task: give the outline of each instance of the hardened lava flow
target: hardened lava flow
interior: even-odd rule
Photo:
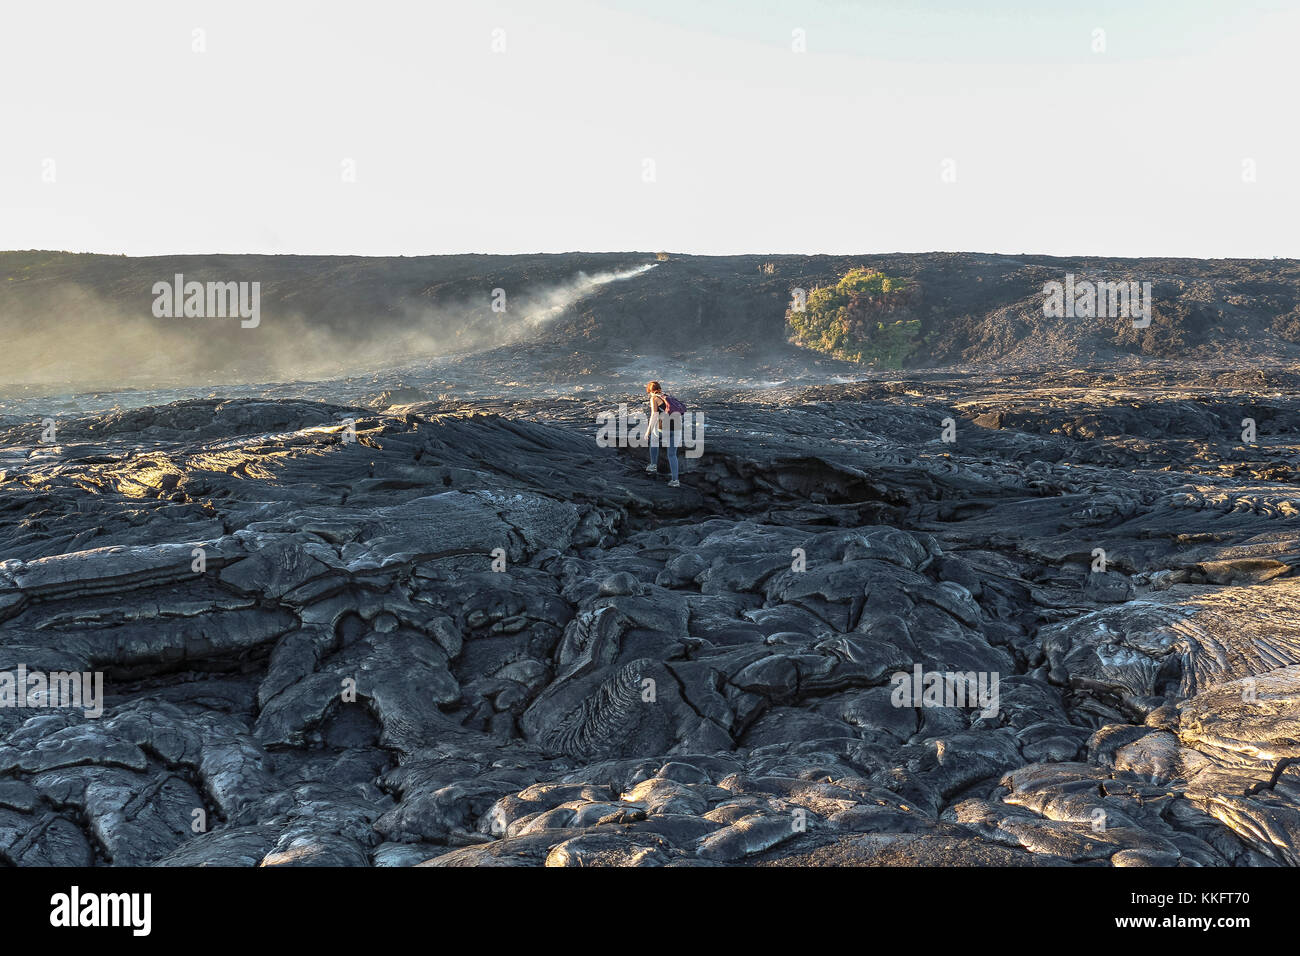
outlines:
[[[1220,390],[1037,388],[1032,381],[955,378],[711,396],[705,455],[686,462],[680,491],[645,473],[637,453],[593,441],[596,402],[562,401],[346,406],[303,400],[193,400],[62,419],[53,444],[31,422],[0,432],[0,672],[102,673],[101,715],[68,708],[0,707],[0,857],[11,864],[676,865],[773,864],[1296,865],[1300,844],[1297,703],[1300,690],[1300,589],[1297,585],[1296,401],[1281,387],[1267,401]],[[900,699],[900,674],[996,677],[993,699]],[[1261,423],[1257,445],[1245,449],[1235,424],[1247,404]]]

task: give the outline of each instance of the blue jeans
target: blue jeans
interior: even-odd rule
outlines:
[[[670,427],[667,431],[667,456],[670,468],[672,481],[678,480],[679,468],[675,438],[675,434]],[[664,432],[656,431],[650,434],[650,464],[657,468],[659,458],[660,442]]]

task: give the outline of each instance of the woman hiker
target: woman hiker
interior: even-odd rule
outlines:
[[[671,475],[671,479],[668,486],[674,488],[680,487],[677,447],[681,439],[681,423],[680,414],[684,407],[678,400],[664,393],[659,381],[651,381],[645,387],[649,396],[650,412],[646,438],[650,443],[650,463],[646,468],[646,472],[658,474],[659,446],[664,443],[664,433],[667,432],[667,454]]]

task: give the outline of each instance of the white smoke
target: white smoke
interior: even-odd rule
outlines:
[[[485,309],[486,296],[478,302],[449,302],[435,306],[406,304],[396,322],[373,322],[362,314],[348,327],[327,326],[297,311],[262,308],[262,323],[255,329],[204,320],[158,320],[146,306],[134,309],[83,284],[58,284],[41,296],[0,310],[0,385],[56,385],[62,390],[226,384],[323,379],[518,343],[605,284],[636,277],[655,267],[654,263],[591,275],[580,272],[571,279],[534,288],[509,289],[507,309],[498,315]]]
[[[658,263],[649,263],[627,270],[604,272],[589,276],[581,271],[574,280],[551,288],[539,294],[530,295],[526,301],[523,317],[524,328],[520,332],[531,332],[558,316],[602,286],[613,282],[625,280],[645,273],[656,267]]]

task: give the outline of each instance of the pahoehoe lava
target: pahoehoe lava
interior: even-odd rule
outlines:
[[[1300,381],[1287,368],[1153,363],[1060,371],[898,372],[855,383],[757,388],[708,382],[687,395],[708,422],[703,457],[684,460],[680,490],[644,473],[644,452],[596,445],[596,414],[633,397],[596,387],[545,395],[486,384],[456,399],[403,379],[159,400],[156,392],[100,409],[84,395],[61,407],[56,441],[43,441],[38,396],[0,423],[0,667],[104,673],[105,713],[0,708],[0,859],[15,865],[968,865],[1263,866],[1300,864],[1300,588],[1293,570],[1300,561]],[[1000,706],[895,706],[893,674],[921,671],[999,674]],[[510,352],[497,350],[479,366],[510,381]],[[1255,441],[1243,442],[1242,417],[1258,422]],[[639,295],[633,284],[600,295]]]

